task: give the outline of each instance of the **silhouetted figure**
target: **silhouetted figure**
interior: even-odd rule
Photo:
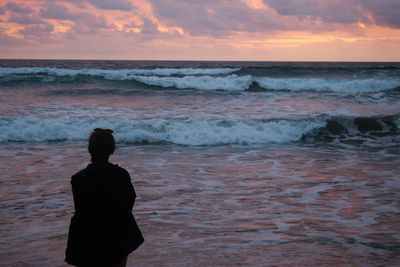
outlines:
[[[115,142],[110,129],[95,129],[89,138],[88,150],[91,155],[91,163],[84,169],[72,176],[71,180],[75,209],[70,225],[65,261],[70,264],[78,266],[125,266],[128,254],[138,248],[144,241],[143,237],[132,214],[132,210],[136,195],[127,171],[117,165],[111,164],[108,159],[115,149]]]

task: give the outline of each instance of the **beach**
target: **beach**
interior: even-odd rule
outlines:
[[[128,266],[396,266],[400,263],[400,90],[400,63],[232,62],[148,61],[70,61],[0,60],[0,67],[0,179],[0,264],[7,266],[65,266],[64,257],[69,223],[74,211],[69,177],[88,165],[87,139],[91,130],[97,127],[113,129],[118,148],[110,160],[129,170],[137,196],[133,212],[146,242],[128,257]]]

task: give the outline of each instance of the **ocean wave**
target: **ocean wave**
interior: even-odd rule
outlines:
[[[329,91],[349,94],[368,93],[392,90],[400,87],[400,80],[391,79],[387,80],[370,79],[364,80],[346,80],[324,79],[310,78],[306,79],[290,78],[269,78],[265,77],[257,78],[251,77],[250,75],[240,76],[234,74],[222,77],[202,76],[168,77],[146,76],[133,75],[125,78],[126,79],[138,81],[147,85],[163,87],[173,87],[181,89],[212,90],[238,91],[253,90],[288,91]]]
[[[296,92],[309,91],[324,92],[322,91],[350,94],[369,93],[394,90],[400,88],[400,79],[396,78],[390,78],[374,77],[366,79],[337,79],[315,78],[290,78],[256,77],[249,75],[243,75],[233,74],[241,68],[166,68],[144,69],[127,69],[113,70],[91,69],[73,69],[30,67],[22,67],[20,68],[0,68],[0,83],[6,84],[14,82],[24,81],[35,82],[71,82],[77,80],[83,81],[91,77],[98,78],[110,81],[135,81],[150,86],[156,86],[164,88],[190,89],[208,91],[216,90],[233,91],[243,91],[247,90],[254,91],[291,91]]]
[[[261,88],[269,90],[277,90],[300,91],[330,91],[344,93],[363,93],[385,91],[400,87],[400,80],[394,79],[387,79],[383,80],[377,79],[345,80],[331,79],[307,78],[273,78],[263,77],[261,78],[256,78],[255,81]]]
[[[177,120],[159,119],[138,120],[118,119],[89,119],[67,118],[49,118],[43,119],[35,117],[0,117],[0,142],[39,142],[54,141],[58,142],[69,141],[85,141],[93,128],[109,128],[113,130],[117,141],[127,143],[167,143],[192,146],[207,146],[233,144],[243,144],[284,143],[300,141],[319,140],[330,140],[334,138],[342,138],[357,135],[372,135],[376,136],[391,135],[399,135],[400,114],[390,116],[380,117],[361,117],[357,118],[335,117],[327,115],[322,115],[310,118],[295,120],[246,120],[242,119],[220,120],[190,119]]]
[[[242,91],[248,89],[252,82],[252,76],[238,76],[233,74],[224,77],[200,76],[171,77],[139,76],[133,76],[129,77],[129,79],[144,83],[144,84],[154,86],[165,87],[163,88],[173,87],[181,89],[188,89],[207,90]]]
[[[15,75],[27,75],[44,74],[52,76],[79,76],[77,75],[96,76],[118,80],[123,80],[131,75],[141,75],[148,76],[155,75],[160,76],[183,75],[212,75],[229,74],[240,70],[240,68],[165,68],[143,69],[120,69],[116,70],[94,69],[73,69],[59,68],[37,67],[30,67],[8,68],[0,68],[0,76]]]

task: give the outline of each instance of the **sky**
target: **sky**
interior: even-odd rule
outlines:
[[[260,61],[400,61],[400,0],[11,0],[0,0],[0,58],[53,59],[112,59],[135,60],[237,60]]]

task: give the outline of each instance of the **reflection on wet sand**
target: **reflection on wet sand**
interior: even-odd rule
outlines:
[[[121,146],[112,160],[130,171],[138,197],[134,213],[146,239],[145,243],[129,257],[128,266],[230,266],[235,265],[258,266],[266,265],[329,266],[395,266],[400,264],[400,159],[397,155],[380,151],[379,157],[373,158],[372,153],[325,148],[272,146],[258,147],[204,147],[152,146]],[[73,212],[72,199],[68,177],[86,164],[88,157],[83,144],[70,144],[22,145],[14,144],[1,146],[0,191],[1,240],[0,255],[2,265],[13,265],[62,266],[68,225]]]

